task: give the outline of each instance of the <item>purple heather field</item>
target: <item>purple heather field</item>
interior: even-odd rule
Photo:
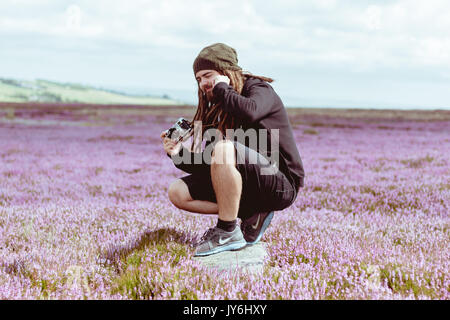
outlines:
[[[292,206],[276,213],[263,238],[268,252],[262,273],[220,272],[208,269],[192,258],[194,249],[189,245],[199,239],[206,229],[217,223],[214,216],[186,213],[173,206],[168,200],[167,191],[170,182],[185,174],[176,168],[163,151],[159,134],[181,116],[192,117],[194,108],[57,105],[0,105],[0,299],[437,299],[448,300],[450,296],[450,201],[450,111],[390,111],[302,109],[289,110],[290,119],[306,172],[305,186]]]

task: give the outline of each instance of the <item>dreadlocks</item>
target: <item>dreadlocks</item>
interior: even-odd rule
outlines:
[[[198,87],[198,95],[199,101],[197,111],[192,121],[202,121],[202,136],[208,128],[216,128],[225,136],[226,129],[232,129],[237,128],[239,124],[237,119],[236,119],[230,114],[224,111],[220,103],[212,104],[207,99],[206,95]],[[234,71],[230,70],[223,70],[220,74],[227,76],[230,80],[230,84],[238,94],[241,94],[245,82],[247,78],[256,78],[269,83],[275,81],[271,78],[261,76],[257,76],[250,73],[239,70]],[[194,145],[195,141],[192,142],[192,150],[194,150]]]

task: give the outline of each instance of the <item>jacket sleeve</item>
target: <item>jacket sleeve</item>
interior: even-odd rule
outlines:
[[[222,82],[217,84],[213,89],[213,93],[217,101],[224,101],[223,109],[228,112],[234,116],[242,119],[247,122],[252,123],[257,122],[268,115],[273,110],[271,110],[274,103],[275,94],[272,88],[264,82],[261,81],[253,84],[247,89],[245,95],[240,95],[230,86]]]

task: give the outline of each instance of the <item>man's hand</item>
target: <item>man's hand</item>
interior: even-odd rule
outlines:
[[[180,151],[182,146],[182,142],[181,141],[177,143],[172,140],[171,139],[166,137],[167,133],[166,131],[162,131],[160,136],[163,141],[163,147],[166,153],[170,155],[171,156],[178,154]]]
[[[215,85],[221,82],[223,82],[227,84],[228,85],[230,84],[230,80],[227,76],[221,75],[219,75],[215,77],[213,83],[213,87],[215,87]]]

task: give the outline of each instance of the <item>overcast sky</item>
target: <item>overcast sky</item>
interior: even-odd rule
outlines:
[[[342,0],[261,1],[230,0],[226,1],[136,0],[0,0],[0,77],[24,79],[45,79],[115,88],[127,88],[154,94],[168,94],[174,97],[195,102],[196,86],[192,69],[193,60],[202,48],[216,42],[223,42],[237,49],[240,67],[253,73],[272,77],[276,80],[273,85],[287,106],[384,107],[409,108],[450,108],[450,0],[346,1]]]

